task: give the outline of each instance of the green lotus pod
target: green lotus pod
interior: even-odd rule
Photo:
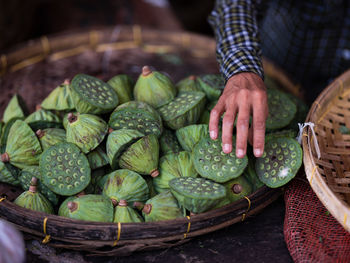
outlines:
[[[49,129],[40,130],[42,129],[37,130],[36,133],[37,137],[38,137],[43,150],[45,150],[50,147],[58,143],[67,141],[66,140],[66,132],[64,129],[52,128],[47,128]]]
[[[131,170],[136,172],[140,174],[147,174],[155,177],[159,175],[158,167],[159,153],[159,143],[157,137],[153,133],[149,135],[145,136],[134,143],[130,146],[120,155],[119,160],[119,166],[122,168]]]
[[[179,205],[177,201],[171,193],[170,191],[166,191],[159,194],[152,198],[147,201],[142,210],[142,213],[145,219],[145,222],[152,222],[166,220],[172,220],[178,218],[183,218],[183,212]]]
[[[160,113],[167,126],[172,129],[176,130],[185,126],[197,123],[200,117],[205,105],[205,94],[201,92],[181,92],[175,99],[169,103],[158,109]]]
[[[153,179],[154,178],[147,176],[142,177],[144,178],[148,186],[149,190],[149,198],[151,198],[155,196],[156,194],[157,196],[157,193],[154,186]]]
[[[0,161],[0,182],[9,184],[14,186],[18,186],[20,183],[20,181],[18,179],[18,170],[10,164],[8,163],[4,163]],[[28,189],[27,187],[26,189]]]
[[[231,153],[227,154],[222,151],[221,137],[216,140],[212,140],[209,136],[206,136],[197,143],[194,147],[192,153],[192,159],[196,170],[202,177],[210,179],[216,182],[223,183],[235,178],[241,175],[246,167],[249,159],[245,156],[244,158],[237,158],[235,154],[235,137],[233,136],[232,140],[232,144],[233,148]]]
[[[198,122],[196,123],[200,124],[204,124],[209,125],[210,117],[210,111],[209,111],[206,109],[204,109],[202,113]]]
[[[71,202],[75,200],[75,199],[86,195],[85,191],[82,191],[76,195],[67,197],[61,204],[59,207],[57,215],[58,214],[59,216],[68,217],[69,211],[68,205],[67,207],[68,202]]]
[[[115,207],[114,218],[113,222],[116,223],[120,222],[121,223],[133,223],[144,222],[143,218],[132,208],[130,207],[128,207],[126,200],[120,200],[117,207]]]
[[[40,172],[42,176],[42,182],[51,190],[57,194],[65,196],[68,196],[76,194],[80,192],[90,183],[91,177],[91,171],[88,160],[84,154],[80,150],[77,146],[71,143],[63,142],[50,147],[41,155],[39,166],[40,166]]]
[[[118,96],[120,105],[133,99],[133,95],[132,97],[134,83],[133,79],[129,76],[125,74],[121,74],[115,76],[107,82],[114,90]]]
[[[5,153],[1,155],[1,162],[9,162],[13,165],[21,169],[27,166],[37,165],[39,162],[40,155],[42,152],[41,146],[39,141],[35,134],[29,126],[25,122],[21,120],[17,120],[12,126],[9,132],[7,141],[6,146]]]
[[[256,159],[252,157],[252,158],[249,157],[248,161],[248,165],[246,169],[242,175],[240,176],[243,176],[249,181],[252,186],[252,191],[255,191],[264,186],[264,183],[260,181],[260,180],[255,170],[255,161]]]
[[[18,120],[22,120],[24,118],[13,118],[5,124],[2,129],[2,132],[0,142],[0,152],[4,153],[6,149],[6,145],[8,137],[9,132],[13,124]]]
[[[172,153],[177,153],[181,151],[182,151],[182,149],[178,141],[176,136],[173,131],[166,129],[165,129],[159,139],[160,148],[161,152],[162,155],[166,155]]]
[[[107,155],[104,150],[100,147],[97,147],[96,149],[90,152],[87,156],[90,166],[91,169],[94,170],[100,168],[109,164],[109,160]]]
[[[65,111],[70,110],[68,111],[74,110],[74,103],[72,98],[70,85],[70,81],[67,79],[62,84],[57,87],[42,101],[41,106],[43,109],[50,110]]]
[[[193,148],[202,138],[207,136],[209,134],[209,130],[208,125],[203,124],[201,125],[191,125],[181,128],[176,131],[176,135],[179,142],[184,150],[187,151],[191,152]]]
[[[301,147],[298,142],[294,139],[285,137],[287,138],[274,138],[266,141],[264,151],[262,157],[257,159],[255,165],[255,169],[258,176],[261,181],[266,185],[272,188],[276,188],[284,185],[294,178],[299,169],[302,164],[302,151]]]
[[[154,178],[153,179],[153,184],[155,188],[156,192],[160,193],[169,190],[169,181],[174,178],[181,177],[197,177],[198,174],[194,167],[191,157],[191,153],[184,151],[176,154],[169,154],[164,156],[160,158],[159,167],[160,175]]]
[[[106,147],[107,157],[108,155],[110,166],[111,164],[112,169],[117,169],[118,165],[118,159],[121,153],[128,147],[133,143],[140,138],[144,136],[145,135],[136,130],[127,129],[123,129],[121,130],[117,130],[112,132],[108,135]]]
[[[69,201],[67,204],[68,211],[67,216],[68,218],[87,221],[102,222],[113,222],[113,216],[114,210],[112,202],[107,197],[100,195],[96,195],[91,194],[78,197],[73,200],[74,201]]]
[[[176,89],[172,82],[168,77],[161,73],[157,71],[153,71],[147,66],[143,66],[142,73],[139,77],[135,85],[134,90],[134,98],[138,101],[142,101],[147,103],[155,108],[158,108],[168,103],[173,100],[176,95]]]
[[[41,183],[41,176],[40,171],[38,166],[29,166],[31,167],[27,167],[22,170],[18,179],[23,190],[25,190],[29,188],[31,180],[32,177],[36,177],[38,179],[37,186],[37,190],[47,198],[53,205],[57,205],[59,201],[59,197],[53,192],[45,185]]]
[[[37,178],[33,177],[28,191],[23,192],[20,196],[18,196],[14,202],[16,204],[22,207],[32,210],[42,212],[49,214],[54,214],[54,211],[51,203],[47,200],[45,196],[41,194],[37,191]]]
[[[266,121],[266,129],[271,130],[279,129],[285,127],[291,122],[294,117],[296,113],[296,106],[289,98],[286,94],[278,90],[272,89],[267,89],[267,98],[268,102],[269,114]]]
[[[62,123],[65,130],[67,130],[68,125],[69,123],[68,118],[68,114],[70,117],[72,112],[73,115],[78,115],[79,113],[75,111],[67,113],[63,116],[63,118]]]
[[[117,170],[107,175],[103,189],[103,193],[102,194],[109,197],[115,205],[121,200],[126,200],[129,204],[137,201],[141,202],[145,202],[149,197],[149,191],[148,186],[146,182],[142,177],[142,176],[132,171],[125,169],[120,169],[122,170]]]
[[[62,128],[62,123],[59,117],[55,114],[47,110],[39,109],[38,110],[29,115],[25,120],[26,123],[35,131],[40,129],[55,128]]]
[[[3,121],[4,123],[8,123],[11,119],[16,118],[25,118],[26,115],[28,111],[25,103],[23,99],[20,95],[16,94],[11,98],[4,112],[3,117]]]
[[[72,79],[71,86],[72,92],[72,96],[76,110],[80,113],[98,114],[107,113],[111,111],[118,105],[119,101],[118,96],[112,87],[108,84],[104,82],[97,78],[84,74],[78,74]]]
[[[309,106],[303,101],[299,98],[289,93],[285,94],[290,98],[293,103],[297,106],[297,110],[295,115],[293,119],[286,128],[288,129],[292,129],[298,131],[299,131],[299,128],[298,123],[304,123],[306,119],[307,115],[309,111]]]
[[[176,89],[177,87],[178,92],[191,91],[201,91],[200,85],[198,82],[197,76],[193,75],[190,76],[185,78],[185,79],[180,80],[176,85]]]
[[[221,74],[208,74],[204,75],[201,75],[201,76],[197,78],[200,85],[201,90],[206,94],[206,96],[210,101],[217,100],[220,96],[225,86],[225,81]]]
[[[265,138],[265,142],[266,141],[272,138],[286,138],[284,137],[292,138],[296,138],[297,136],[297,132],[296,130],[288,129],[283,129],[285,130],[280,130],[271,132],[266,134]]]
[[[184,207],[188,210],[195,214],[204,212],[216,206],[221,200],[225,198],[226,194],[226,188],[222,185],[203,178],[183,177],[178,177],[180,178],[175,178],[169,181],[169,185],[171,192],[175,197],[178,201],[180,205]]]
[[[91,173],[91,179],[90,183],[84,190],[85,193],[88,194],[101,194],[103,189],[103,184],[100,185],[99,182],[103,177],[107,174],[104,168],[100,168],[93,170]]]
[[[66,138],[67,136],[67,141],[76,144],[84,153],[88,153],[93,150],[102,142],[108,131],[108,126],[106,122],[101,118],[95,115],[89,114],[77,114],[70,113],[68,116],[68,122]]]
[[[162,120],[158,112],[146,103],[137,101],[130,101],[119,106],[114,110],[110,117],[109,124],[111,128],[116,130],[123,129],[132,129],[137,130],[146,135],[151,134],[156,134],[158,138],[163,130]]]

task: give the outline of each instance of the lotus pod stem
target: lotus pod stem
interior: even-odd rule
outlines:
[[[150,214],[152,210],[152,204],[145,204],[142,210],[142,212],[146,214]]]
[[[1,155],[1,161],[4,163],[11,161],[10,160],[9,154],[6,152],[2,154]]]
[[[37,187],[38,179],[36,177],[32,177],[29,189],[30,192],[35,193],[37,192]]]
[[[46,133],[42,130],[40,129],[36,131],[36,134],[39,139],[43,137],[45,134]]]
[[[150,175],[152,175],[150,176],[154,178],[157,177],[159,175],[159,171],[156,169],[152,171]]]
[[[67,206],[71,213],[72,212],[73,212],[77,210],[78,206],[78,204],[76,202],[72,201],[71,201],[67,203]]]
[[[118,201],[116,199],[112,198],[111,199],[112,203],[114,207],[118,206]]]
[[[69,114],[68,112],[67,118],[69,123],[75,123],[73,122],[77,121],[77,116],[70,112]]]
[[[143,67],[142,70],[142,74],[143,76],[147,76],[152,73],[152,71],[149,66],[148,67],[147,65]]]
[[[237,194],[241,193],[243,189],[242,185],[238,184],[234,184],[231,189],[235,194]]]
[[[118,205],[119,206],[126,207],[128,204],[126,200],[122,199],[122,201],[121,199]]]
[[[133,207],[136,208],[136,209],[141,211],[144,207],[146,205],[144,203],[136,201],[136,202],[133,203]]]

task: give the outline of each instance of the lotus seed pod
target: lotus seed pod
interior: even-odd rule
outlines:
[[[190,76],[185,78],[185,79],[180,80],[176,85],[176,89],[177,87],[178,92],[191,91],[201,91],[200,85],[198,82],[197,76],[193,75]]]
[[[225,198],[226,194],[226,188],[222,185],[203,178],[183,177],[178,177],[180,178],[175,178],[169,181],[169,186],[172,193],[178,201],[180,205],[184,207],[188,210],[194,213],[201,213],[211,209],[217,205],[221,200]]]
[[[145,136],[134,143],[130,146],[123,152],[119,158],[119,166],[122,168],[131,170],[136,172],[140,174],[147,174],[155,177],[159,175],[158,167],[159,153],[159,143],[157,137],[153,133],[149,135]]]
[[[128,207],[127,202],[124,200],[120,200],[120,201],[118,205],[115,209],[113,222],[116,223],[118,222],[123,223],[133,223],[144,222],[143,218],[139,215],[137,211],[130,207]]]
[[[70,113],[68,116],[68,122],[66,138],[67,136],[67,141],[76,144],[84,153],[88,153],[93,150],[102,142],[108,131],[108,126],[106,122],[101,118],[95,115],[89,114],[77,114]]]
[[[68,124],[69,123],[68,119],[68,115],[71,116],[71,113],[76,116],[79,114],[78,112],[74,111],[72,112],[66,113],[63,118],[62,123],[65,130],[67,130]]]
[[[165,191],[167,192],[163,192],[148,200],[143,208],[142,213],[145,219],[145,222],[152,222],[166,220],[172,220],[178,218],[182,218],[183,216],[182,210],[179,206],[177,201],[171,193],[170,191]]]
[[[13,118],[4,125],[2,131],[0,143],[0,152],[2,152],[2,153],[6,151],[6,145],[8,137],[9,132],[13,124],[18,120],[23,120],[20,118]]]
[[[158,194],[155,189],[153,181],[154,178],[147,176],[142,177],[144,178],[148,186],[149,190],[149,198],[151,198]]]
[[[296,138],[297,136],[297,132],[296,130],[288,129],[283,129],[285,130],[280,130],[272,132],[266,134],[265,138],[265,142],[266,141],[270,139],[277,138],[286,138],[284,137],[292,138]]]
[[[36,133],[37,137],[38,137],[43,150],[45,150],[50,147],[58,143],[67,141],[66,140],[66,132],[64,129],[52,128],[47,128],[49,129],[40,130],[42,129],[37,130]]]
[[[138,101],[142,101],[147,103],[155,108],[158,108],[168,103],[173,100],[176,95],[176,89],[172,82],[168,77],[161,73],[157,71],[153,71],[147,66],[143,66],[142,73],[139,77],[134,88],[134,98]]]
[[[286,128],[289,129],[296,130],[294,131],[299,131],[299,128],[298,123],[304,123],[306,119],[307,115],[309,111],[309,106],[303,101],[299,98],[289,93],[286,93],[286,94],[297,107],[297,110],[295,115],[293,119]]]
[[[62,128],[62,124],[61,120],[58,116],[51,112],[47,110],[39,109],[28,116],[25,120],[26,123],[35,131],[40,129],[55,128]]]
[[[244,158],[237,158],[235,154],[235,137],[232,138],[232,143],[233,149],[231,153],[227,154],[222,151],[221,135],[217,140],[213,140],[208,136],[200,140],[194,147],[192,153],[192,159],[196,170],[202,177],[210,179],[216,182],[223,183],[235,178],[241,175],[246,167],[249,159],[245,156]]]
[[[101,195],[96,195],[90,194],[79,197],[77,197],[72,201],[67,202],[68,213],[68,218],[87,221],[102,222],[107,222],[105,223],[113,222],[113,216],[114,210],[112,202],[109,198]]]
[[[77,74],[73,79],[71,83],[72,96],[76,110],[80,113],[84,113],[97,114],[107,113],[113,110],[118,105],[119,101],[117,94],[111,86],[97,78],[84,74]]]
[[[87,188],[84,189],[84,193],[85,192],[88,194],[102,194],[103,186],[104,185],[99,183],[102,178],[107,174],[104,168],[100,168],[93,170],[91,173],[91,179],[90,183]]]
[[[302,151],[301,147],[298,142],[294,139],[290,138],[275,138],[268,140],[265,144],[264,152],[261,158],[256,159],[255,168],[256,172],[260,180],[266,185],[272,188],[276,188],[284,185],[294,178],[299,169],[302,164]]]
[[[13,165],[21,169],[27,166],[37,165],[39,161],[40,155],[42,152],[41,146],[39,141],[35,134],[29,126],[25,122],[21,120],[17,120],[12,126],[9,132],[6,147],[5,153],[1,155],[1,162],[9,162]]]
[[[199,119],[204,108],[205,104],[205,94],[201,92],[181,92],[175,99],[169,103],[158,109],[160,113],[167,126],[172,129],[176,130],[183,127],[188,125],[195,124]]]
[[[51,203],[47,200],[45,196],[41,194],[37,191],[37,180],[34,176],[31,181],[31,184],[28,191],[23,192],[20,196],[18,196],[14,202],[16,204],[22,207],[32,210],[42,212],[49,214],[54,214],[54,211]]]
[[[62,84],[57,87],[45,98],[41,104],[42,109],[51,110],[63,111],[74,110],[74,103],[72,98],[70,85],[70,81],[67,79]]]
[[[68,196],[76,194],[82,191],[90,183],[91,177],[91,171],[87,157],[83,154],[77,146],[71,143],[63,142],[65,143],[59,143],[45,150],[40,159],[39,167],[43,182],[50,190],[59,195]]]
[[[4,123],[8,123],[11,119],[16,118],[25,118],[26,115],[28,111],[24,101],[20,95],[16,94],[11,98],[4,112],[3,117],[3,121]]]
[[[163,127],[162,120],[158,112],[146,103],[137,101],[130,101],[119,106],[114,110],[110,117],[109,124],[110,127],[116,130],[123,129],[132,129],[137,130],[146,135],[151,134],[156,134],[158,138],[163,131]]]
[[[125,74],[121,74],[115,76],[107,82],[114,90],[118,96],[119,100],[119,103],[122,104],[126,102],[131,101],[133,98],[132,93],[133,95],[133,90],[134,82],[132,78]]]
[[[210,111],[206,109],[204,109],[202,113],[198,122],[196,123],[200,124],[204,124],[209,125],[210,117]]]
[[[241,176],[245,177],[250,183],[252,186],[252,191],[255,191],[264,186],[264,183],[260,181],[260,180],[255,170],[255,161],[256,159],[254,157],[250,158],[249,156],[248,164],[247,168]]]
[[[103,189],[103,195],[107,196],[111,199],[116,203],[122,200],[126,200],[129,204],[137,201],[144,202],[149,198],[149,191],[148,186],[146,182],[142,177],[142,176],[132,171],[126,169],[122,169],[113,172],[107,175]]]
[[[90,152],[87,156],[90,166],[91,169],[94,170],[100,168],[109,164],[109,160],[107,155],[104,150],[100,147],[97,147],[96,149]]]
[[[160,148],[161,152],[162,155],[166,155],[172,153],[177,153],[181,151],[182,151],[182,149],[180,145],[174,132],[170,130],[166,129],[163,132],[163,133],[159,139]]]
[[[18,179],[18,174],[17,169],[10,164],[8,163],[4,163],[0,161],[0,182],[9,184],[15,186],[19,185],[20,183],[20,181]],[[27,187],[26,189],[28,189]]]
[[[160,193],[169,190],[169,181],[174,178],[181,177],[197,177],[198,174],[194,167],[191,157],[191,153],[184,151],[176,154],[169,154],[164,156],[160,158],[160,162],[159,167],[160,175],[154,178],[153,177],[153,182],[156,192]]]
[[[179,142],[184,150],[187,151],[191,152],[193,148],[202,138],[207,136],[209,134],[209,130],[208,125],[203,124],[201,125],[191,125],[181,128],[176,131],[176,135]]]
[[[278,90],[272,89],[267,89],[267,98],[268,102],[269,114],[266,121],[266,129],[271,130],[280,129],[286,126],[291,122],[294,117],[296,113],[296,105],[290,100],[286,94]]]
[[[118,130],[114,131],[109,134],[107,139],[106,150],[109,161],[110,164],[113,170],[117,169],[118,167],[118,159],[121,153],[128,147],[137,140],[144,136],[145,135],[136,130],[126,129],[121,129],[123,130]]]
[[[223,77],[219,74],[208,74],[206,75],[201,75],[198,79],[198,81],[200,85],[201,90],[205,93],[208,100],[213,101],[218,99],[224,89],[225,85],[225,81]]]

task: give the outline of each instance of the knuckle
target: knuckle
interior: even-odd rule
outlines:
[[[248,128],[249,122],[249,118],[238,118],[237,121],[237,126],[246,128],[247,126]]]
[[[258,121],[255,121],[254,125],[254,129],[257,130],[265,130],[265,121],[261,120],[256,120]]]

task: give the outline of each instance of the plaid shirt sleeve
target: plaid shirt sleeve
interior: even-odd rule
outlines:
[[[221,71],[227,81],[232,75],[242,72],[254,72],[263,78],[263,67],[262,69],[260,42],[258,33],[257,16],[256,4],[254,0],[217,0],[215,7],[208,19],[215,33],[217,44],[217,59],[219,63]]]

